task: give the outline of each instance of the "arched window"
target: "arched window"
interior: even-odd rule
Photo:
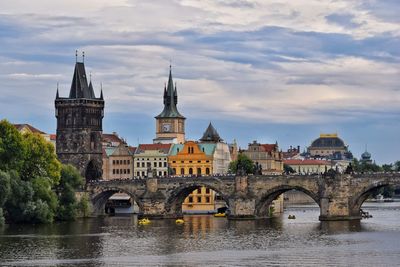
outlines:
[[[209,175],[210,173],[210,168],[206,168],[206,174]]]
[[[181,168],[181,170],[180,174],[183,175],[185,174],[185,172],[184,168]]]
[[[193,169],[191,168],[189,168],[189,174],[192,175],[193,173]]]
[[[197,168],[197,175],[201,175],[201,168]]]

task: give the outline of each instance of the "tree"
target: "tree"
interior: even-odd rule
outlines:
[[[20,173],[22,180],[30,181],[36,177],[47,177],[52,186],[59,184],[61,165],[58,160],[54,150],[54,146],[50,143],[46,141],[43,137],[37,134],[27,133],[23,135],[23,142],[26,148],[22,166]]]
[[[0,169],[0,226],[4,224],[5,221],[3,213],[3,206],[9,195],[11,190],[10,185],[10,177],[8,173],[2,172]]]
[[[237,160],[233,161],[229,164],[229,171],[232,173],[237,173],[238,167],[238,166],[244,169],[245,174],[250,174],[254,172],[254,170],[255,166],[253,162],[249,157],[242,153],[241,152],[238,156]]]
[[[394,171],[400,171],[400,161],[396,161],[394,164]]]
[[[286,164],[284,164],[283,168],[284,166],[284,171],[286,174],[295,173],[295,171],[290,165]]]
[[[0,170],[6,171],[13,170],[19,172],[22,166],[23,160],[25,157],[25,146],[23,142],[23,138],[16,128],[6,120],[1,120],[0,123]]]
[[[394,166],[391,164],[383,164],[382,166],[382,170],[386,172],[390,172],[393,171]]]
[[[72,220],[76,218],[77,214],[78,206],[78,202],[75,195],[75,191],[83,186],[84,182],[84,178],[82,177],[77,169],[71,165],[63,165],[61,171],[61,177],[59,186],[57,188],[59,199],[59,206],[57,214],[57,219],[62,220]]]

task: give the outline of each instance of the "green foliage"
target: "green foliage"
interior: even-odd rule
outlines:
[[[82,217],[87,217],[89,215],[90,209],[90,204],[88,196],[85,193],[81,198],[78,204],[78,209]]]
[[[397,161],[395,162],[393,167],[394,171],[400,171],[400,161]]]
[[[10,183],[10,175],[7,173],[0,170],[0,208],[2,208],[9,195],[11,190]]]
[[[0,206],[0,226],[3,226],[5,222],[5,219],[3,214],[3,210]]]
[[[22,166],[23,160],[25,157],[25,146],[23,142],[23,138],[16,128],[6,120],[1,120],[0,123],[0,170],[7,171],[11,170],[15,170],[19,172]]]
[[[358,161],[356,158],[354,158],[352,163],[353,169],[356,172],[380,172],[384,169],[378,165],[374,163],[367,163]]]
[[[284,166],[284,172],[288,174],[293,173],[295,173],[295,171],[290,165],[284,164],[283,168]]]
[[[245,173],[246,174],[250,174],[254,172],[255,166],[253,162],[249,157],[242,153],[240,153],[237,160],[233,161],[229,164],[229,171],[232,173],[237,173],[238,166],[242,166]]]
[[[382,166],[382,170],[386,172],[390,172],[393,171],[394,166],[391,164],[383,164]]]
[[[79,207],[78,202],[75,195],[76,190],[80,188],[84,183],[84,179],[80,174],[77,169],[70,165],[63,165],[61,171],[61,176],[60,183],[57,189],[59,197],[59,208],[57,214],[57,219],[62,220],[74,220],[77,215],[77,211]]]
[[[51,186],[57,185],[59,182],[61,165],[56,156],[53,145],[45,140],[41,135],[28,133],[23,135],[23,142],[26,148],[25,156],[20,174],[22,179],[27,181],[35,178],[36,177],[48,177],[51,184]]]

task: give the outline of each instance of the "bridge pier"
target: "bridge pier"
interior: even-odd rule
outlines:
[[[234,198],[230,199],[229,200],[230,214],[228,215],[228,219],[236,220],[247,219],[254,219],[256,218],[255,213],[255,207],[256,203],[255,199]]]

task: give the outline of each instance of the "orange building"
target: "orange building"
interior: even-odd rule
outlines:
[[[192,141],[188,141],[183,144],[174,144],[171,150],[169,158],[169,165],[172,171],[176,175],[200,175],[198,176],[211,175],[213,172],[213,154],[217,144],[207,143],[199,143]],[[193,191],[183,202],[182,207],[183,212],[192,213],[206,213],[215,211],[215,192],[208,188],[202,187]]]

